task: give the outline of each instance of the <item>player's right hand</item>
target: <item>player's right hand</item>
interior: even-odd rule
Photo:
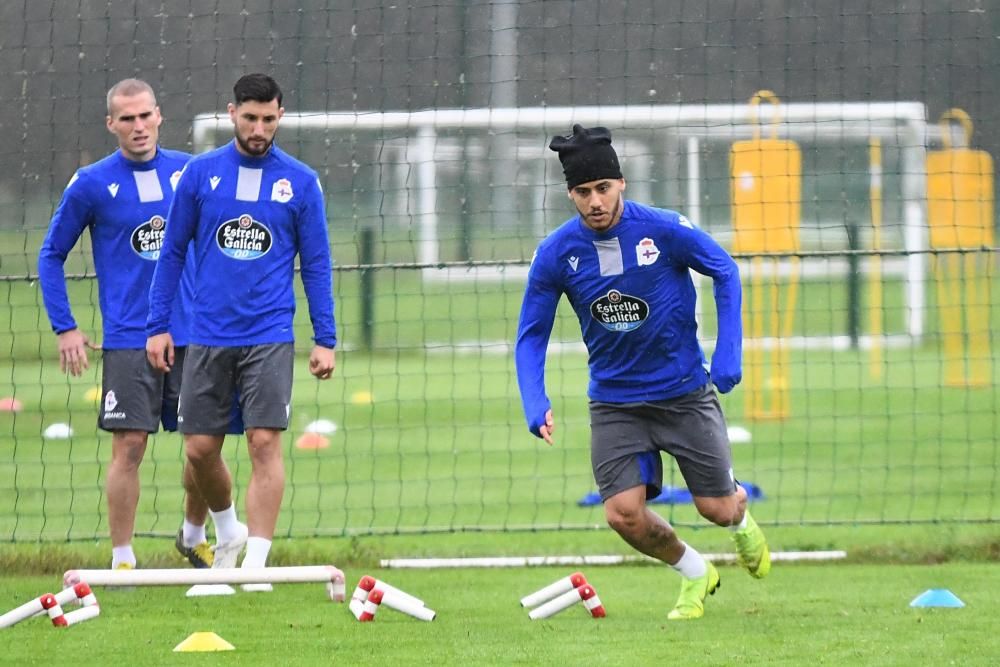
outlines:
[[[93,344],[86,335],[77,328],[58,334],[58,346],[60,358],[60,371],[69,373],[75,377],[81,376],[85,370],[89,369],[89,362],[86,350],[89,348],[93,350],[100,350],[100,346]]]
[[[550,445],[555,444],[552,435],[555,429],[555,425],[551,408],[545,412],[544,423],[539,425],[537,435]]]
[[[169,333],[161,333],[147,338],[146,349],[147,358],[151,366],[155,369],[162,372],[170,372],[174,362],[174,343]]]

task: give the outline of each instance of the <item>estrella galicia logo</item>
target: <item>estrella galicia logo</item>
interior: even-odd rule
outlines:
[[[610,290],[607,294],[593,301],[590,307],[592,317],[608,330],[619,332],[630,332],[640,327],[645,321],[649,314],[649,306],[644,300],[615,290]]]
[[[252,260],[260,258],[270,250],[272,243],[272,236],[270,230],[260,222],[256,221],[248,214],[242,214],[238,218],[227,220],[218,228],[216,236],[217,244],[223,253],[232,258],[242,260]]]
[[[156,261],[160,254],[165,232],[165,219],[159,215],[154,215],[148,221],[144,222],[134,229],[130,240],[133,251],[145,260]]]

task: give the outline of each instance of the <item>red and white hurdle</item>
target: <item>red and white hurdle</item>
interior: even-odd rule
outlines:
[[[10,627],[28,618],[47,614],[55,627],[67,627],[97,617],[101,612],[95,596],[87,583],[78,582],[55,594],[47,593],[24,604],[0,616],[0,628]],[[81,608],[67,613],[63,611],[63,607],[74,601],[80,604]]]
[[[383,606],[408,615],[423,621],[433,621],[436,617],[436,612],[428,608],[422,600],[385,582],[365,574],[359,581],[349,603],[349,608],[357,620],[364,622],[372,621],[379,609]]]
[[[529,619],[534,620],[548,618],[582,601],[592,618],[602,618],[606,616],[606,612],[595,589],[587,581],[582,572],[575,572],[570,575],[562,578],[528,595],[521,599],[521,607],[535,607],[529,613]]]

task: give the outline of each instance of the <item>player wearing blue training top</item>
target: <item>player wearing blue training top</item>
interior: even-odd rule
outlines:
[[[165,376],[152,368],[144,355],[149,286],[164,234],[167,211],[180,174],[191,155],[157,147],[158,131],[162,118],[151,87],[144,81],[128,78],[114,85],[107,94],[107,129],[118,138],[119,149],[103,159],[76,172],[66,188],[39,253],[39,274],[45,307],[58,340],[61,370],[78,377],[90,366],[86,349],[103,350],[101,428],[112,433],[112,459],[107,474],[108,520],[113,548],[112,567],[135,567],[136,559],[131,545],[140,486],[138,470],[146,448],[149,433],[156,432],[161,421],[166,430],[175,430],[180,371]],[[90,230],[103,324],[103,343],[98,347],[79,329],[71,310],[63,269],[66,258],[86,229]],[[189,467],[185,467],[186,519],[175,544],[195,567],[209,567],[213,556],[205,537],[206,506],[193,481]],[[179,306],[170,324],[179,345],[187,345],[186,297],[190,289],[187,280],[178,294]]]
[[[622,198],[626,185],[607,128],[574,126],[572,135],[553,137],[549,147],[558,153],[577,214],[540,243],[531,265],[518,328],[515,353],[518,382],[530,432],[551,444],[555,423],[543,380],[546,351],[560,297],[565,294],[577,315],[589,354],[592,465],[609,524],[630,546],[675,568],[682,576],[681,592],[669,619],[688,619],[703,616],[705,598],[721,584],[715,567],[676,535],[671,526],[645,504],[660,493],[662,484],[661,450],[673,455],[702,516],[718,525],[731,527],[740,562],[756,579],[767,575],[771,565],[765,537],[746,509],[747,493],[734,479],[725,421],[713,385],[724,394],[741,381],[741,288],[737,264],[714,240],[676,212],[649,207]],[[719,334],[709,371],[698,340],[694,288],[689,269],[713,278]]]
[[[288,426],[292,386],[294,293],[293,289],[294,261],[298,254],[315,340],[309,359],[309,370],[318,379],[328,379],[334,371],[336,336],[331,279],[332,271],[323,195],[315,171],[280,150],[273,142],[282,113],[280,88],[270,76],[254,73],[238,79],[228,110],[235,129],[235,141],[190,161],[182,175],[169,213],[170,222],[150,291],[147,352],[151,364],[166,371],[173,364],[173,342],[168,330],[174,294],[184,261],[184,249],[193,241],[196,260],[195,287],[189,348],[184,369],[178,427],[185,435],[185,450],[212,513],[231,512],[232,486],[216,484],[213,470],[222,464],[225,409],[235,392],[242,407],[252,468],[246,499],[247,525],[224,531],[218,523],[215,567],[232,567],[244,544],[248,547],[243,567],[265,567],[283,494],[284,474],[281,434]]]

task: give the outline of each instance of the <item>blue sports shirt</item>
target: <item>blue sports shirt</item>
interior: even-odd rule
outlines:
[[[146,331],[150,337],[168,331],[173,298],[184,263],[184,249],[193,241],[195,294],[191,309],[190,342],[207,346],[238,346],[293,342],[293,319],[296,305],[293,287],[294,264],[297,253],[316,344],[331,348],[336,346],[331,261],[323,196],[316,172],[273,145],[265,155],[257,157],[242,156],[233,142],[192,159],[182,174],[168,216],[170,222],[150,290],[150,308]]]
[[[168,211],[181,171],[190,158],[189,154],[157,147],[155,156],[147,162],[134,162],[123,156],[120,150],[76,172],[66,187],[39,252],[38,269],[44,304],[54,331],[60,333],[78,328],[70,307],[65,281],[64,262],[86,228],[90,230],[103,324],[102,348],[107,349],[145,349],[145,327],[148,310],[148,291],[163,239]],[[177,345],[186,345],[188,340],[186,314],[191,285],[186,273],[181,289],[172,291],[173,320],[167,320]]]
[[[515,343],[515,364],[524,411],[530,431],[537,436],[550,402],[544,387],[546,351],[560,297],[565,294],[576,313],[589,355],[590,380],[588,394],[592,400],[611,403],[630,403],[670,399],[690,392],[709,382],[709,373],[698,338],[695,314],[696,293],[689,268],[712,278],[718,315],[718,338],[712,361],[711,378],[724,393],[740,381],[742,344],[741,289],[738,266],[723,248],[678,213],[624,200],[620,221],[606,232],[598,233],[586,226],[577,214],[540,243],[530,268]]]

